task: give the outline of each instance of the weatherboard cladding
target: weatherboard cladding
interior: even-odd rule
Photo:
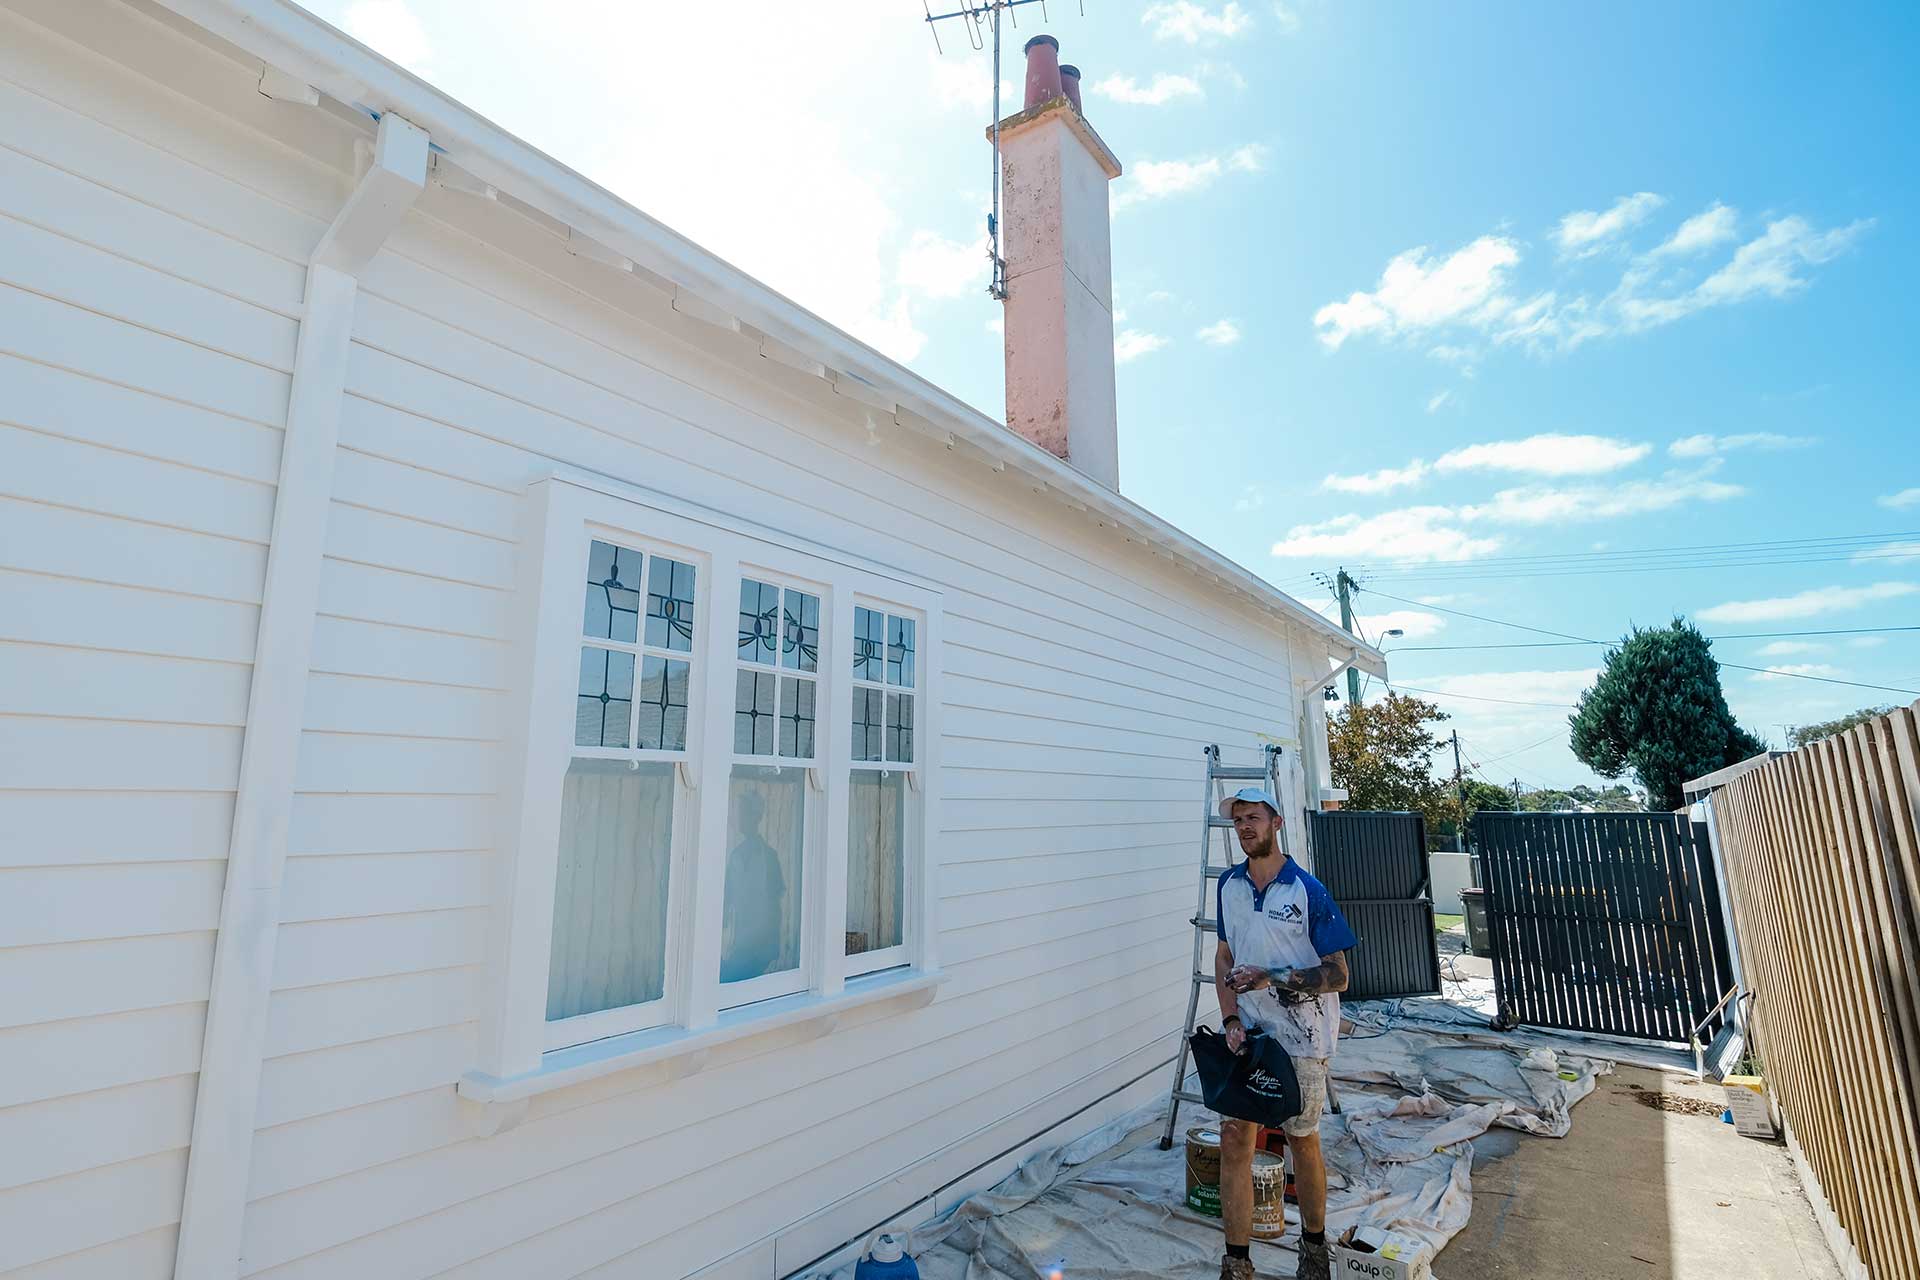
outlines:
[[[1289,638],[1271,616],[920,437],[888,434],[877,448],[845,401],[803,374],[743,375],[726,343],[499,206],[432,188],[366,274],[355,322],[294,801],[240,1272],[251,1276],[684,1274],[811,1217],[805,1246],[825,1248],[898,1209],[884,1181],[933,1188],[1161,1063],[1184,993],[1194,788],[1205,741],[1251,756],[1261,736],[1296,731]],[[350,184],[354,121],[260,96],[258,66],[211,49],[141,6],[31,0],[0,12],[0,373],[8,392],[0,439],[0,762],[0,1269],[27,1277],[170,1274],[305,256]],[[687,1079],[649,1068],[536,1098],[521,1126],[489,1140],[471,1137],[452,1086],[473,1065],[505,717],[513,570],[524,481],[544,464],[563,464],[661,488],[826,545],[879,552],[945,592],[940,954],[953,979],[928,1009],[852,1013],[826,1038],[784,1031],[724,1048]]]

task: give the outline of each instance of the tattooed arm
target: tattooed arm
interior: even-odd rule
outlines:
[[[1342,951],[1321,958],[1319,966],[1290,970],[1276,985],[1282,995],[1309,996],[1342,992],[1348,988],[1349,974],[1346,953]]]

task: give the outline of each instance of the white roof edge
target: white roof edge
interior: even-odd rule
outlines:
[[[372,51],[288,0],[154,0],[159,5],[279,70],[294,74],[332,98],[375,112],[393,111],[425,130],[449,160],[487,184],[600,241],[645,269],[718,305],[778,341],[890,394],[898,405],[1047,484],[1050,490],[1161,547],[1326,640],[1330,654],[1358,653],[1357,667],[1385,677],[1384,655],[1237,563],[1023,438],[903,366],[889,359]]]

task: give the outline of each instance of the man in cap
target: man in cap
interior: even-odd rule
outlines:
[[[1238,1053],[1255,1027],[1274,1039],[1292,1057],[1302,1093],[1302,1112],[1283,1126],[1292,1156],[1302,1227],[1297,1278],[1328,1280],[1332,1265],[1325,1235],[1327,1176],[1318,1128],[1327,1097],[1328,1066],[1340,1028],[1339,993],[1349,985],[1346,953],[1358,940],[1324,886],[1282,852],[1279,839],[1283,820],[1272,794],[1250,786],[1221,802],[1221,815],[1231,819],[1245,859],[1221,876],[1217,885],[1216,989],[1228,1044]],[[1221,1280],[1255,1280],[1249,1249],[1252,1219],[1252,1162],[1258,1131],[1252,1123],[1229,1118],[1223,1123],[1220,1191],[1227,1244]]]

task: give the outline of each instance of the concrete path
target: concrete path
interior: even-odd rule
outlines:
[[[1719,1120],[1722,1090],[1673,1074],[1623,1066],[1574,1109],[1571,1135],[1548,1141],[1495,1130],[1475,1140],[1472,1221],[1437,1258],[1437,1276],[1579,1280],[1837,1280],[1838,1274],[1783,1145],[1744,1138]]]

